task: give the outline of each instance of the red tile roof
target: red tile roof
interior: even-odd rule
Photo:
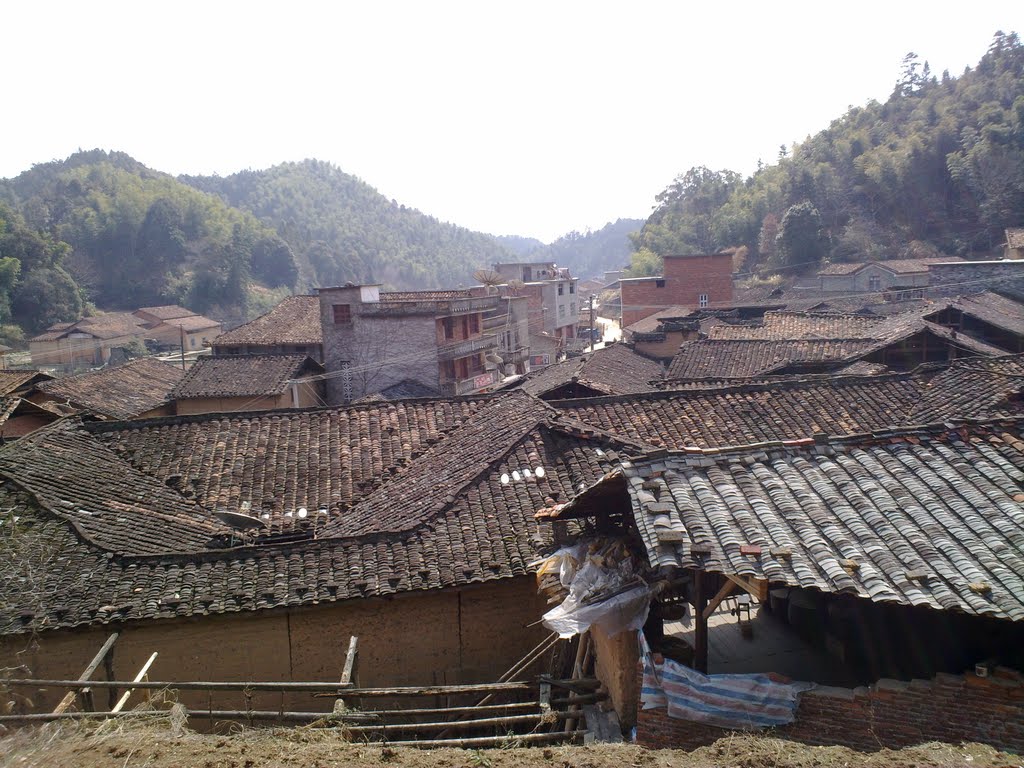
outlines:
[[[130,419],[167,403],[171,389],[180,381],[184,373],[180,367],[147,357],[127,362],[122,365],[56,379],[39,385],[38,389],[54,400],[65,401],[79,409],[113,419]]]
[[[306,356],[307,355],[256,355],[213,357],[201,356],[169,393],[172,399],[212,398],[280,395],[288,390],[290,381],[314,373],[323,373],[323,367]]]

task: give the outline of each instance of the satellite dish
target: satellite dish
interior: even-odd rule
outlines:
[[[489,288],[498,286],[505,282],[505,278],[501,274],[494,270],[485,268],[476,270],[473,274],[473,279]]]
[[[300,518],[306,518],[308,514],[308,510],[304,507],[300,507],[297,511],[297,516]]]
[[[507,282],[510,294],[514,296],[518,296],[520,292],[525,285],[523,281],[516,279],[512,279]]]
[[[238,530],[244,530],[258,528],[266,528],[266,524],[259,518],[246,514],[224,510],[218,510],[213,513],[214,517],[220,520],[229,526]]]
[[[504,363],[503,358],[493,352],[490,352],[485,355],[485,361],[492,364],[496,365],[500,365]]]
[[[543,467],[538,466],[535,470],[535,473],[538,478],[543,478],[545,475],[545,471]]]

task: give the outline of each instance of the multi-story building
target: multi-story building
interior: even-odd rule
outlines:
[[[405,382],[414,382],[446,396],[471,394],[492,387],[501,381],[500,339],[496,330],[485,329],[485,316],[503,301],[499,295],[474,296],[471,290],[429,291],[381,293],[377,285],[347,286],[318,289],[325,366],[327,370],[327,397],[330,404],[349,402]]]
[[[658,276],[620,279],[621,311],[621,326],[626,327],[648,316],[671,307],[681,305],[697,309],[709,308],[731,303],[733,299],[732,266],[732,253],[719,253],[708,255],[676,255],[664,257],[663,274]]]
[[[515,280],[524,284],[514,292],[526,297],[530,331],[536,334],[545,333],[562,342],[575,337],[583,301],[578,292],[578,279],[571,276],[567,268],[560,268],[551,262],[495,263],[494,270],[508,280]]]

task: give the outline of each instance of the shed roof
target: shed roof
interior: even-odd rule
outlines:
[[[144,312],[160,320],[167,320],[192,316],[198,314],[193,311],[179,305],[161,305],[163,306],[143,307],[138,309],[137,312]]]
[[[664,368],[658,363],[633,351],[630,347],[622,344],[614,344],[602,349],[548,366],[527,378],[521,387],[525,392],[542,397],[562,387],[572,384],[580,384],[598,392],[606,394],[623,394],[648,391],[654,387],[650,382],[664,378]]]
[[[6,396],[33,383],[39,383],[53,379],[51,375],[32,369],[21,370],[19,369],[5,369],[0,371],[0,396]]]
[[[928,607],[1014,620],[1024,620],[1024,448],[1019,421],[872,434],[821,442],[763,444],[727,451],[661,454],[622,464],[635,520],[653,566],[682,567],[767,579],[771,582],[870,599],[879,602]]]

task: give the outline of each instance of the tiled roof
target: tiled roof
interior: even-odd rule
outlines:
[[[668,375],[671,379],[726,377],[745,377],[766,375],[790,365],[799,363],[838,364],[853,360],[871,351],[876,343],[868,339],[828,339],[783,341],[771,340],[714,340],[706,339],[684,343],[670,365]]]
[[[323,344],[319,310],[319,300],[317,296],[297,295],[284,298],[276,307],[263,315],[217,337],[217,346],[236,344],[280,345]]]
[[[22,370],[12,369],[10,370],[0,370],[0,396],[8,395],[30,384],[33,380],[38,378],[40,382],[52,379],[54,377],[36,370]]]
[[[713,572],[756,577],[788,585],[857,596],[881,602],[928,607],[1024,621],[1024,449],[1019,422],[948,430],[897,432],[794,446],[764,445],[724,452],[657,455],[623,465],[636,522],[653,566],[693,567]],[[744,554],[747,547],[760,548],[753,554]]]
[[[693,307],[684,305],[678,305],[664,309],[646,317],[624,328],[623,330],[630,333],[649,333],[656,332],[662,324],[662,319],[665,318],[675,319],[687,317],[695,313]]]
[[[809,339],[870,339],[879,338],[880,324],[884,322],[882,318],[855,314],[831,314],[807,312],[776,311],[765,313],[763,325],[740,325],[720,324],[708,329],[708,337],[713,340],[775,340],[779,341]]]
[[[520,387],[523,391],[542,397],[564,386],[578,384],[604,394],[624,394],[647,391],[655,388],[650,382],[662,379],[665,371],[660,364],[635,352],[624,344],[613,344],[604,348],[577,358],[572,358],[547,367],[529,376]]]
[[[921,398],[909,414],[906,423],[911,424],[937,423],[956,417],[977,417],[1019,413],[1024,405],[1019,396],[1024,389],[1024,354],[984,358],[978,357],[959,360],[930,378],[923,390]]]
[[[180,328],[187,332],[192,332],[219,327],[222,323],[200,315],[191,315],[186,317],[174,318],[164,320],[163,324],[175,327]]]
[[[101,314],[100,315],[83,319],[65,331],[65,334],[76,332],[87,333],[99,339],[112,339],[127,336],[136,336],[145,334],[145,324],[143,320],[129,313],[123,312]]]
[[[1024,304],[994,292],[984,292],[982,293],[962,296],[950,302],[949,306],[968,316],[1012,333],[1024,335]]]
[[[883,364],[865,361],[858,361],[834,371],[836,376],[847,376],[851,375],[862,376],[875,376],[884,374],[889,371],[888,366]]]
[[[524,394],[514,392],[487,399],[384,404],[344,409],[157,420],[127,424],[100,423],[47,428],[0,452],[0,510],[11,510],[41,535],[52,555],[38,570],[30,595],[10,580],[0,582],[0,633],[146,618],[164,618],[302,605],[452,586],[523,575],[551,533],[534,519],[534,511],[596,482],[617,458],[612,441],[577,427]],[[267,533],[247,535],[217,521],[215,510],[242,510],[249,501],[254,521],[302,506],[313,512],[324,504],[328,522],[300,540]]]
[[[1024,248],[1024,228],[1018,227],[1016,228],[1007,228],[1005,231],[1008,246],[1013,249]]]
[[[629,396],[554,401],[556,407],[579,420],[608,432],[643,443],[677,449],[695,446],[709,448],[773,440],[804,438],[819,433],[834,435],[867,431],[903,424],[927,387],[927,378],[921,375],[897,374],[878,377],[811,378],[759,384],[733,382],[729,385],[702,389],[677,390]]]
[[[152,307],[143,307],[136,310],[139,312],[144,312],[152,316],[164,321],[177,318],[181,318],[196,315],[193,311],[178,305],[164,305]]]
[[[323,373],[323,367],[302,354],[292,355],[252,355],[217,357],[204,356],[199,358],[170,392],[171,399],[235,397],[280,395],[288,389],[290,381],[311,372]]]
[[[180,381],[184,373],[179,367],[151,358],[140,358],[118,366],[56,379],[40,384],[37,388],[52,399],[69,402],[76,407],[105,417],[117,419],[130,419],[168,402],[170,390]]]
[[[378,392],[370,394],[358,399],[356,402],[372,402],[389,401],[422,398],[435,398],[440,397],[440,393],[435,389],[415,380],[407,379],[383,389]]]
[[[817,275],[842,275],[851,274],[871,265],[877,265],[898,274],[907,274],[927,272],[929,264],[959,261],[957,257],[934,257],[930,258],[910,259],[897,259],[852,263],[842,263],[832,264],[819,271]]]

